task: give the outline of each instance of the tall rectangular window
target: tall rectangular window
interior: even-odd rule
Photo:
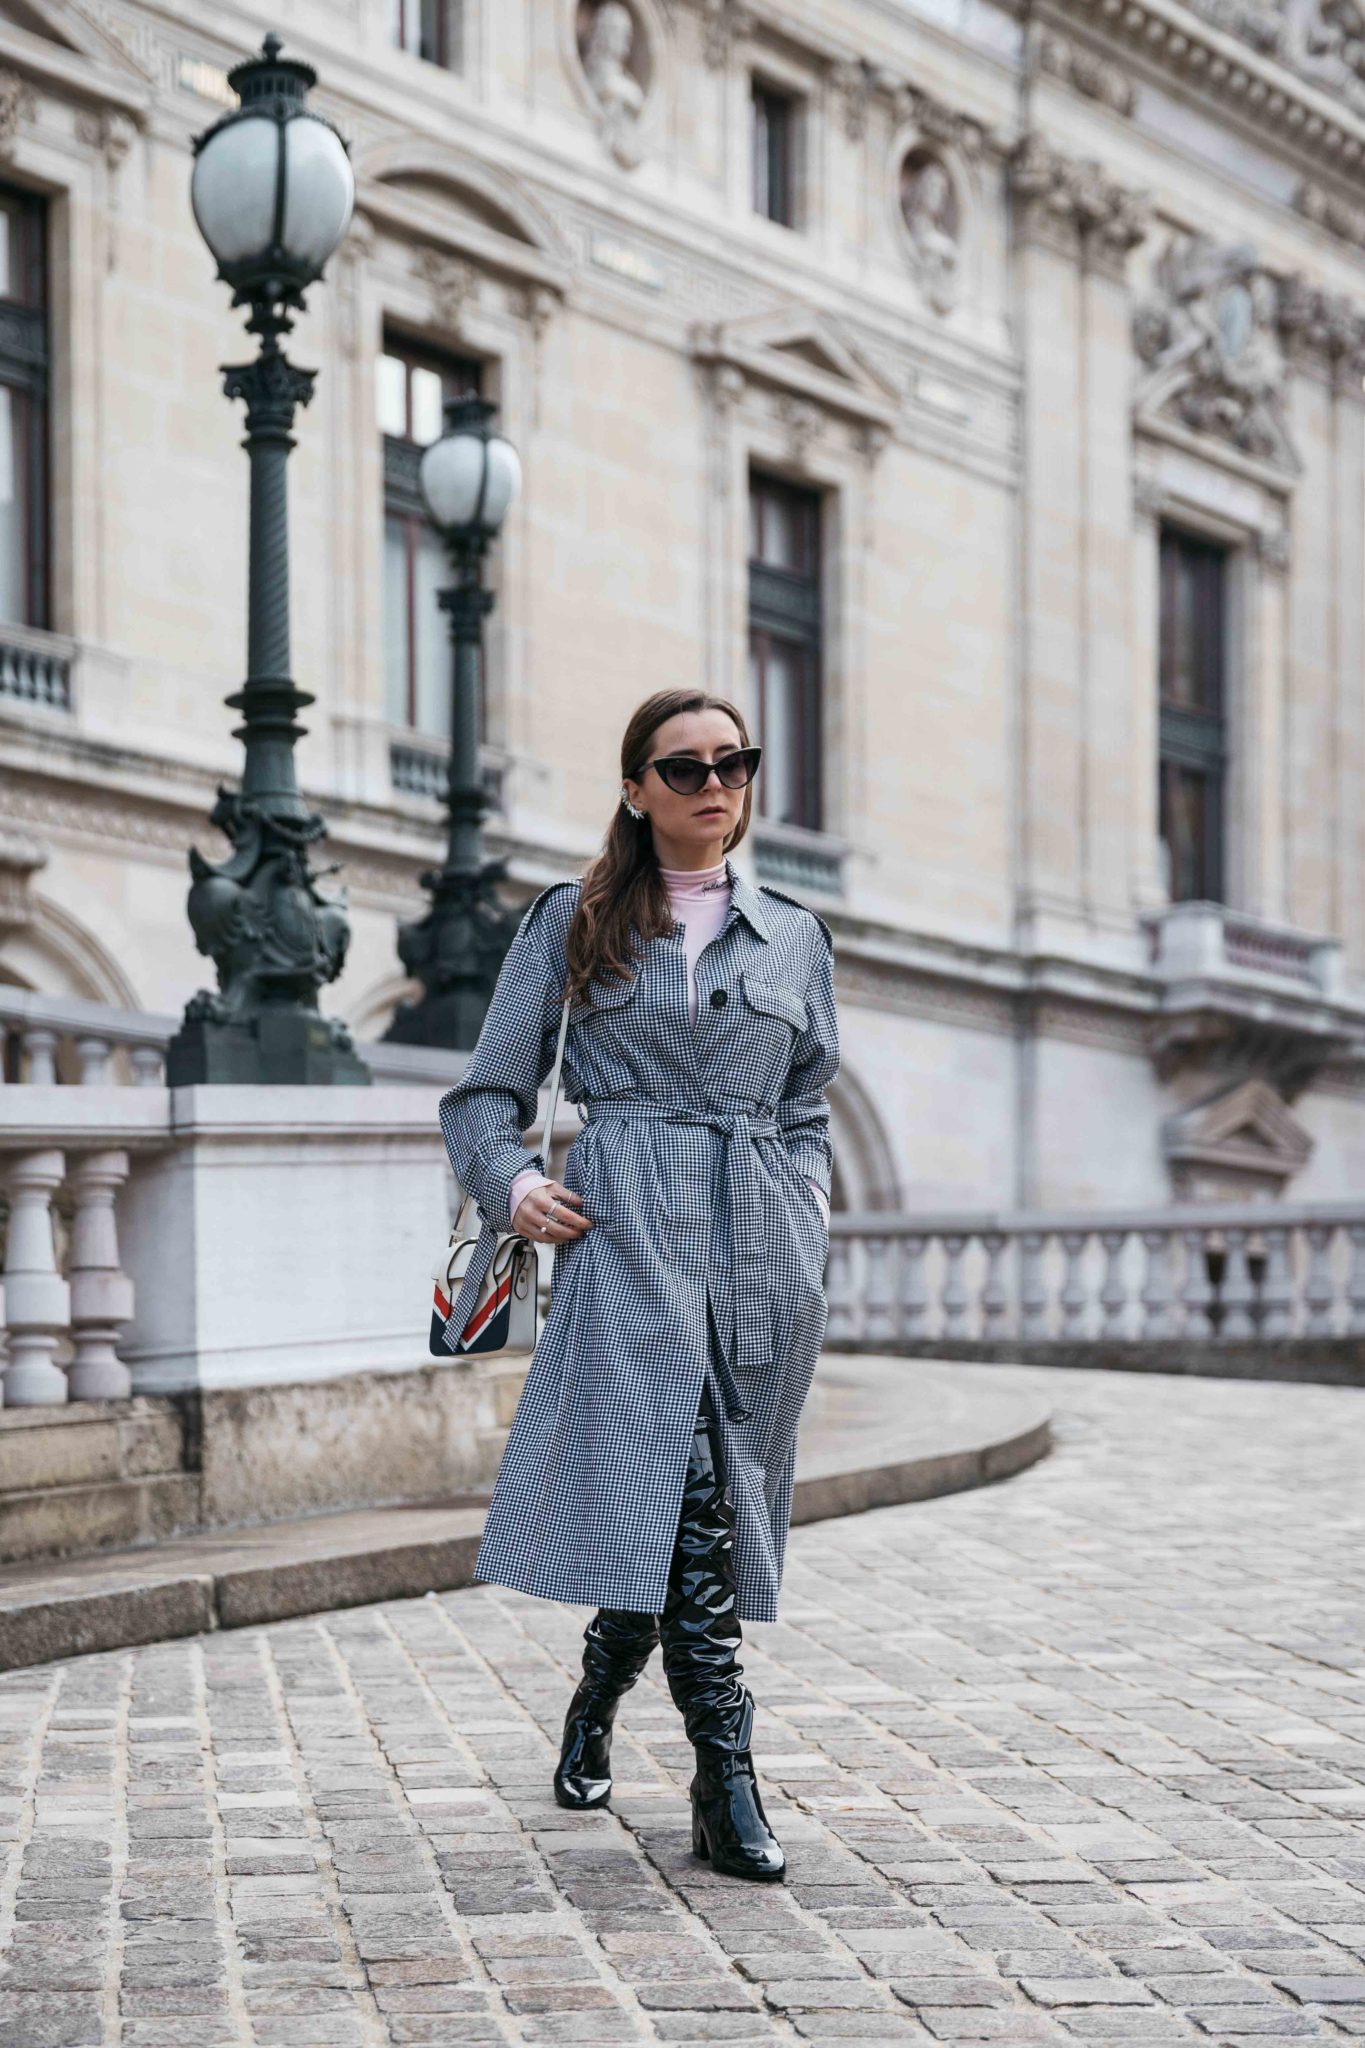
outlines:
[[[796,150],[798,103],[795,97],[754,78],[752,85],[752,203],[755,213],[790,228],[796,223]]]
[[[749,606],[749,652],[751,689],[764,756],[755,794],[760,817],[819,830],[822,821],[821,733],[821,494],[755,473],[750,479]]]
[[[387,0],[389,40],[392,45],[442,67],[458,70],[462,67],[462,0]]]
[[[49,350],[44,202],[36,196],[0,187],[0,619],[45,628],[49,620],[48,399]]]
[[[1224,794],[1227,760],[1226,702],[1227,554],[1223,547],[1165,527],[1160,536],[1159,827],[1165,853],[1166,879],[1171,900],[1222,901],[1224,886]]]
[[[440,737],[450,734],[451,657],[447,621],[437,604],[437,592],[453,579],[445,548],[424,514],[418,479],[421,452],[443,432],[444,400],[480,388],[482,366],[475,360],[441,354],[389,336],[378,362],[377,408],[384,452],[384,596],[383,617],[386,715],[390,722]]]

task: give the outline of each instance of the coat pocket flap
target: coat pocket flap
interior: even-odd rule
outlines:
[[[766,981],[746,972],[742,977],[746,998],[752,1007],[767,1014],[779,1017],[792,1024],[798,1032],[805,1030],[808,1020],[806,1005],[802,996],[792,987],[772,981]]]
[[[602,1010],[619,1006],[631,1000],[638,991],[638,973],[622,981],[614,978],[595,980],[589,984],[586,1001],[580,996],[571,1007],[570,1013],[572,1018],[586,1017]]]

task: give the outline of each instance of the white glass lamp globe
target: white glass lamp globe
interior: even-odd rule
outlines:
[[[501,435],[488,430],[487,420],[493,409],[486,401],[464,400],[451,408],[449,431],[425,450],[420,465],[420,488],[432,522],[441,532],[458,533],[464,530],[492,535],[500,528],[521,486],[521,465],[514,446]]]
[[[355,199],[354,175],[344,143],[328,122],[304,109],[303,99],[315,75],[308,66],[278,59],[278,37],[266,38],[266,56],[237,67],[230,76],[242,99],[242,108],[217,124],[199,142],[191,183],[191,202],[195,219],[223,277],[242,296],[279,286],[279,296],[298,294],[319,275],[349,226]]]

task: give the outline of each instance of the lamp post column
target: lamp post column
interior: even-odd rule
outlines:
[[[424,985],[421,998],[399,1007],[384,1036],[392,1042],[465,1049],[475,1045],[498,975],[521,915],[502,904],[493,885],[506,874],[507,860],[484,856],[482,823],[490,805],[481,776],[480,753],[484,621],[494,608],[494,597],[482,584],[483,561],[519,484],[520,469],[512,446],[492,430],[493,405],[469,396],[447,404],[447,434],[426,451],[421,484],[431,517],[446,541],[455,579],[437,598],[450,623],[453,676],[450,761],[446,797],[448,824],[445,862],[419,878],[432,897],[426,916],[399,927],[398,952],[406,971]]]
[[[287,470],[296,410],[311,399],[315,374],[290,363],[279,344],[350,219],[355,184],[342,139],[306,105],[315,75],[309,66],[281,58],[279,37],[269,35],[260,57],[236,66],[228,77],[241,103],[198,140],[191,195],[197,222],[237,303],[251,306],[248,330],[261,338],[256,360],[224,368],[224,394],[245,400],[250,483],[247,677],[225,702],[243,715],[233,734],[245,743],[241,788],[221,786],[211,816],[234,850],[217,866],[191,848],[188,912],[198,948],[214,960],[219,987],[194,995],[166,1051],[168,1085],[202,1082],[366,1084],[371,1078],[342,1021],[321,1016],[317,993],[340,973],[350,939],[343,894],[324,896],[308,850],[325,836],[325,820],[307,809],[296,778],[297,713],[314,698],[296,687],[291,674]]]

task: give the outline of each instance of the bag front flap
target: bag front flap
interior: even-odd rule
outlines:
[[[480,1291],[493,1263],[499,1240],[499,1232],[491,1223],[485,1223],[472,1249],[460,1286],[452,1302],[449,1324],[458,1333],[465,1328],[476,1307]]]

